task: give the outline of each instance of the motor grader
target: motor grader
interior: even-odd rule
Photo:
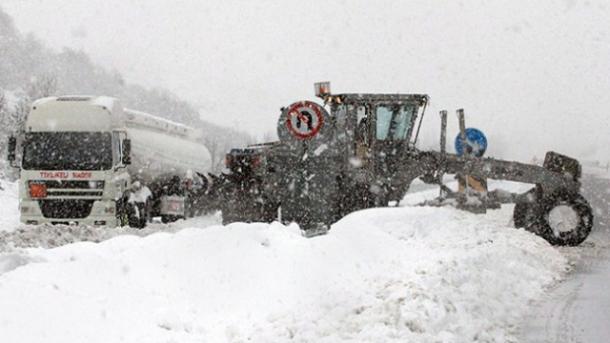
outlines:
[[[216,180],[221,189],[223,222],[297,222],[306,236],[314,236],[326,232],[335,221],[356,210],[398,204],[414,180],[420,178],[423,182],[441,185],[441,196],[436,203],[443,204],[449,199],[466,210],[472,202],[487,205],[500,202],[515,202],[513,218],[516,227],[522,227],[541,236],[554,245],[578,245],[586,239],[593,224],[592,210],[585,198],[580,195],[581,166],[577,160],[549,151],[542,166],[482,157],[467,152],[461,155],[445,153],[446,112],[442,111],[441,146],[440,151],[421,151],[416,144],[429,97],[423,94],[330,94],[330,83],[316,83],[316,95],[324,101],[323,105],[308,101],[300,101],[282,109],[277,126],[279,141],[232,149],[226,156],[226,165],[229,171]],[[443,184],[443,174],[469,175],[482,179],[507,180],[532,184],[532,189],[522,194],[509,194],[505,192],[467,192],[457,195]],[[464,131],[463,111],[460,117],[462,135]]]

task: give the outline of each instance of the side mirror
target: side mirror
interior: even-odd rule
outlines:
[[[128,139],[124,139],[123,142],[123,146],[122,163],[125,165],[127,165],[131,164],[131,141]]]
[[[14,136],[10,136],[8,142],[8,161],[12,163],[13,162],[16,160],[16,151],[17,141],[15,137]]]

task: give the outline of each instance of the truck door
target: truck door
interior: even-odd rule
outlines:
[[[359,163],[363,166],[368,166],[371,152],[371,140],[372,136],[371,131],[371,120],[370,122],[367,106],[359,105],[354,107],[355,122],[354,131],[354,155]]]
[[[373,109],[372,118],[374,122],[371,128],[373,132],[373,138],[371,148],[371,157],[373,161],[373,174],[379,177],[390,178],[399,167],[397,164],[398,158],[408,146],[408,141],[411,133],[417,107],[413,104],[393,103],[379,103]]]

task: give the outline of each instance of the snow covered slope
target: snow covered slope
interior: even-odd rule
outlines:
[[[510,342],[513,327],[528,309],[528,302],[561,277],[568,267],[566,258],[542,239],[527,232],[510,227],[511,206],[478,216],[448,208],[411,207],[372,209],[351,214],[336,224],[328,235],[307,239],[300,235],[296,226],[286,227],[280,224],[238,224],[185,229],[176,233],[157,233],[145,237],[121,236],[99,243],[82,242],[51,249],[26,249],[13,254],[17,267],[0,274],[0,342],[243,342],[406,342]]]

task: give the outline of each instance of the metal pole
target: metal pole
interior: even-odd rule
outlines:
[[[464,156],[466,156],[466,151],[465,146],[466,142],[465,123],[465,118],[464,111],[465,110],[461,109],[456,110],[459,122],[460,137],[462,141],[462,145],[464,148]]]
[[[467,152],[466,143],[465,123],[465,119],[464,110],[459,108],[456,112],[458,117],[460,134],[460,139],[462,144],[463,150],[463,155],[464,159],[469,157],[469,153]],[[468,175],[461,175],[464,179],[465,189],[465,194],[468,194],[469,183],[468,182]]]
[[[440,150],[441,154],[440,163],[438,174],[438,181],[439,185],[443,185],[443,177],[445,168],[446,152],[446,141],[447,119],[447,110],[440,110],[441,124]],[[444,187],[440,187],[440,197],[443,198],[445,197],[445,192],[443,188]]]
[[[442,154],[446,154],[446,139],[447,119],[447,112],[446,110],[442,110],[441,112],[440,110],[441,124],[441,131],[440,150]]]

